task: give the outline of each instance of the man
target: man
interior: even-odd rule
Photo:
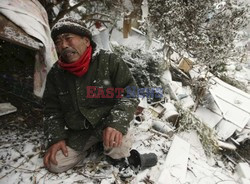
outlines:
[[[137,85],[124,61],[115,55],[102,50],[95,52],[96,44],[93,42],[91,33],[81,21],[68,17],[58,21],[52,29],[51,36],[55,43],[59,58],[48,74],[43,98],[45,106],[44,111],[44,126],[45,134],[48,139],[48,149],[44,157],[44,165],[52,172],[58,173],[63,172],[73,167],[83,159],[87,155],[87,150],[97,143],[103,140],[104,149],[104,153],[114,159],[118,159],[129,156],[129,150],[131,146],[128,131],[129,124],[133,117],[138,101],[136,98],[126,98],[126,87]]]

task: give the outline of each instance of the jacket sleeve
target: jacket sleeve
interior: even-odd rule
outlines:
[[[67,134],[65,128],[65,122],[63,117],[63,113],[61,109],[60,104],[57,93],[54,76],[52,70],[54,69],[52,68],[49,73],[47,77],[46,85],[43,97],[44,109],[44,131],[46,138],[48,142],[48,146],[50,146],[58,142],[58,141],[67,139]]]
[[[114,128],[119,131],[124,135],[126,134],[129,127],[129,122],[133,119],[134,115],[134,113],[139,102],[139,101],[136,97],[130,98],[127,97],[127,92],[126,88],[129,87],[136,88],[137,90],[137,85],[127,65],[122,59],[117,56],[113,54],[111,54],[109,60],[110,76],[112,83],[115,88],[123,88],[124,90],[124,94],[122,98],[119,98],[114,106],[111,110],[110,113],[106,119],[105,123],[105,127],[110,127]]]

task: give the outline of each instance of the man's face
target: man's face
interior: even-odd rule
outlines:
[[[60,35],[55,39],[55,41],[56,49],[59,55],[63,62],[70,63],[72,63],[78,60],[89,46],[90,46],[90,42],[88,38],[86,37],[81,37],[81,36],[70,33],[65,33]]]

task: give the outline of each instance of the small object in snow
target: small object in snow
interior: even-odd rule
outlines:
[[[114,159],[108,156],[107,155],[106,159],[108,163],[114,166],[118,166],[120,169],[121,171],[124,167],[125,169],[128,165],[125,158],[118,159]]]
[[[187,73],[188,72],[192,69],[193,65],[192,61],[190,59],[186,58],[182,58],[178,66],[179,68],[180,69]]]
[[[220,148],[222,148],[232,150],[236,150],[237,148],[234,144],[222,141],[218,141],[220,140],[217,141]]]
[[[135,117],[135,120],[139,122],[140,122],[144,121],[144,117],[139,115]]]
[[[12,113],[17,111],[17,108],[10,103],[0,103],[0,116],[6,115],[7,114]]]
[[[140,104],[139,102],[138,107],[142,107],[140,108],[144,109],[148,108],[147,99],[145,96],[144,98],[140,99]]]
[[[172,103],[166,103],[162,105],[165,107],[166,111],[164,112],[163,119],[164,119],[170,122],[175,123],[176,123],[178,116],[179,115],[175,107]]]
[[[128,157],[128,161],[130,165],[136,169],[143,170],[156,165],[158,161],[157,155],[155,153],[151,153],[141,154],[136,150],[134,149],[130,151],[130,157]]]
[[[102,27],[102,23],[100,21],[96,21],[95,23],[95,27],[98,29]]]
[[[138,106],[136,110],[135,115],[139,115],[143,113],[142,112],[144,108],[143,108],[139,106]]]
[[[173,136],[174,132],[173,128],[172,128],[165,123],[160,121],[153,121],[152,126],[152,128],[162,133],[169,135],[171,137]]]
[[[151,112],[154,117],[158,117],[161,118],[166,110],[166,108],[160,103],[156,104],[153,108],[151,105],[150,108]]]
[[[237,65],[235,68],[236,71],[241,71],[243,67],[241,65]]]
[[[179,94],[177,95],[179,100],[183,99],[184,98],[188,97],[188,95],[186,94]]]
[[[119,171],[118,175],[122,181],[124,181],[125,183],[129,183],[134,179],[133,175],[134,177],[134,171],[130,169],[132,168],[128,167],[127,168],[123,168],[123,169]]]

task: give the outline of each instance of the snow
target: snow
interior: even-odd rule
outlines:
[[[95,29],[96,34],[95,32],[94,34],[92,30],[92,32],[94,36],[93,37],[93,41],[97,44],[99,48],[110,51],[111,49],[109,43],[109,29],[99,30]]]
[[[0,146],[1,171],[0,178],[0,183],[14,184],[19,182],[22,183],[32,183],[36,182],[37,184],[44,183],[72,183],[76,182],[91,183],[111,183],[115,181],[119,173],[119,169],[109,164],[104,160],[102,160],[103,155],[98,152],[94,153],[88,157],[79,166],[64,173],[58,174],[49,173],[43,166],[42,156],[43,152],[40,145],[43,145],[43,130],[40,128],[32,129],[13,123],[9,123],[8,127],[1,129]],[[157,182],[164,167],[166,158],[172,142],[173,138],[168,138],[150,131],[153,121],[159,121],[163,123],[167,123],[166,121],[154,118],[149,109],[144,109],[143,114],[145,120],[141,122],[134,120],[131,124],[131,130],[135,137],[135,141],[132,148],[138,150],[141,154],[146,153],[154,153],[158,156],[158,161],[157,165],[149,169],[140,172],[136,175],[131,169],[126,172],[133,172],[133,179],[130,183],[143,183],[142,180],[149,176],[152,181]],[[232,175],[231,171],[221,167],[208,165],[204,157],[197,155],[197,148],[192,148],[192,145],[188,154],[189,159],[188,164],[189,169],[185,178],[183,179],[195,183],[199,183],[199,180],[205,181],[206,178],[216,182],[221,180],[214,176],[216,172],[219,178],[231,181],[236,181],[230,176]],[[192,142],[186,136],[180,135],[190,143]],[[198,146],[195,142],[194,146]]]
[[[109,164],[104,160],[102,160],[103,155],[96,152],[92,155],[86,158],[79,166],[64,173],[58,174],[49,173],[43,166],[43,162],[42,158],[45,150],[40,146],[44,143],[44,136],[42,128],[28,128],[14,122],[8,122],[8,125],[0,127],[1,132],[0,143],[0,183],[16,184],[17,183],[47,183],[51,184],[66,183],[87,183],[89,184],[94,183],[109,184],[118,181],[117,183],[121,182],[118,177],[119,173],[119,169]],[[155,118],[149,108],[144,98],[141,102],[141,106],[145,108],[142,117],[142,121],[132,120],[131,125],[135,139],[132,148],[137,150],[141,153],[147,153],[151,152],[156,154],[158,158],[158,162],[156,166],[145,170],[136,174],[131,170],[127,171],[133,175],[131,183],[142,183],[147,177],[155,183],[159,182],[166,183],[168,182],[159,178],[161,175],[169,179],[173,177],[173,173],[169,173],[169,170],[163,169],[167,165],[166,161],[173,142],[173,138],[159,134],[151,130],[152,124],[156,121],[160,122],[164,124],[171,125],[163,119]],[[175,133],[182,139],[189,143],[191,147],[184,152],[189,156],[186,164],[186,174],[182,176],[183,183],[190,183],[194,184],[203,183],[205,184],[224,183],[236,184],[238,179],[236,175],[233,175],[233,171],[223,162],[221,156],[215,156],[211,158],[206,157],[197,136],[194,132],[184,132],[184,135]],[[128,47],[134,49],[140,49],[145,50],[145,36],[137,31],[132,31],[128,39],[123,39],[122,33],[114,28],[111,38],[111,43],[114,45]],[[250,59],[248,58],[245,62],[240,64],[243,68],[239,71],[235,71],[235,63],[228,64],[229,73],[237,79],[245,82],[249,89],[250,77]],[[100,34],[98,43],[107,50],[110,50],[107,40],[107,30],[99,31]],[[153,41],[151,46],[147,52],[155,53],[156,50],[162,47],[159,42]],[[163,80],[167,83],[173,80],[169,74],[168,70],[163,76]],[[230,135],[234,132],[236,128],[227,127],[228,131],[226,133]],[[214,121],[211,117],[211,126],[214,127],[214,123],[220,119],[216,117]],[[22,20],[34,22],[33,15],[32,18],[26,18]],[[196,112],[203,114],[205,110],[201,108]],[[30,34],[36,35],[36,31],[32,28]],[[211,112],[208,112],[204,118],[208,119]],[[98,47],[94,55],[100,51]],[[249,109],[248,104],[243,107]],[[14,20],[20,21],[19,17]],[[171,161],[172,166],[176,163]],[[127,7],[130,6],[127,0]],[[180,161],[182,156],[180,152]],[[233,98],[227,97],[231,100]],[[242,104],[247,103],[243,101]],[[41,27],[41,25],[35,28]]]
[[[128,12],[132,12],[134,9],[133,5],[131,1],[132,0],[126,0],[122,1],[124,7],[127,13]]]
[[[155,40],[153,40],[151,45],[150,46],[147,50],[145,45],[147,41],[145,36],[143,33],[139,32],[135,29],[132,29],[130,33],[128,38],[124,39],[123,36],[122,32],[121,32],[116,29],[114,29],[111,36],[110,41],[111,43],[115,45],[119,45],[127,47],[131,49],[139,49],[144,50],[148,52],[156,52],[157,49],[161,49],[162,48],[162,44]]]
[[[145,21],[147,18],[149,13],[148,10],[149,12],[148,8],[148,4],[147,0],[143,0],[141,8],[142,10],[142,21]]]
[[[230,76],[234,76],[235,78],[236,79],[241,82],[247,87],[248,91],[250,91],[250,49],[249,49],[246,55],[244,62],[240,63],[231,62],[227,64],[228,74]],[[240,70],[236,70],[237,65],[238,66],[241,66],[241,68]]]

